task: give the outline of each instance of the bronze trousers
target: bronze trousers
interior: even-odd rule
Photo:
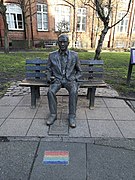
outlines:
[[[69,81],[65,79],[61,80],[57,80],[53,83],[50,86],[48,90],[47,96],[48,98],[49,109],[51,114],[57,114],[57,99],[56,94],[62,87],[67,89],[67,90],[69,93],[69,116],[71,116],[75,117],[76,115],[76,110],[78,95],[78,83],[75,81]]]

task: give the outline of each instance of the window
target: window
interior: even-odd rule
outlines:
[[[70,30],[70,7],[68,6],[60,5],[59,4],[56,8],[55,24],[55,29],[56,31],[67,32]]]
[[[76,41],[75,44],[76,49],[77,48],[81,48],[82,46],[81,47],[81,42],[80,41]]]
[[[117,32],[127,32],[128,24],[128,17],[125,17],[123,20],[118,23],[117,28]],[[126,14],[124,13],[119,13],[118,16],[118,20],[119,20]]]
[[[45,4],[37,4],[37,25],[38,31],[47,31],[48,29],[48,12],[47,5]]]
[[[125,46],[125,42],[121,41],[117,41],[116,44],[116,48],[124,48]]]
[[[7,9],[6,14],[8,26],[9,31],[10,30],[22,30],[24,29],[23,24],[23,20],[22,11],[20,7],[18,5],[14,4],[8,4],[6,5]]]
[[[80,32],[86,31],[86,8],[78,8],[77,15],[77,31]]]

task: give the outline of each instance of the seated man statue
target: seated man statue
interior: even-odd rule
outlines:
[[[47,79],[50,84],[50,86],[47,94],[50,113],[50,114],[49,118],[47,122],[47,125],[52,125],[57,118],[57,103],[56,94],[62,87],[66,88],[69,93],[69,113],[68,117],[69,125],[70,127],[75,128],[76,126],[76,120],[75,122],[76,114],[77,99],[78,93],[78,82],[77,82],[81,76],[81,69],[80,64],[77,53],[73,51],[68,50],[69,40],[68,36],[63,34],[61,34],[58,38],[58,42],[59,50],[53,52],[49,54],[49,57],[47,67]]]

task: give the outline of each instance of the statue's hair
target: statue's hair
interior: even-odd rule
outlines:
[[[69,38],[67,34],[60,34],[58,37],[58,41],[59,39],[59,38],[63,37],[67,39],[68,43],[69,42]]]

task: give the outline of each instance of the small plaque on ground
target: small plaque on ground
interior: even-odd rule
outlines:
[[[67,121],[62,120],[64,121],[61,121],[57,120],[57,122],[56,120],[54,124],[50,126],[48,134],[51,135],[68,135],[69,134],[69,130],[68,125],[66,122]]]

